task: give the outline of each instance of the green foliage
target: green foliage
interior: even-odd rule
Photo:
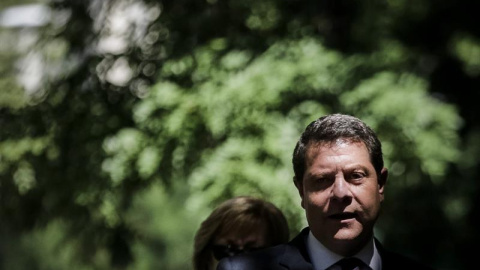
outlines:
[[[105,251],[99,250],[95,257],[88,260],[88,264],[77,254],[82,253],[80,244],[77,238],[70,237],[67,233],[67,227],[64,222],[57,220],[53,220],[45,227],[34,230],[19,237],[18,241],[9,241],[10,246],[5,251],[4,257],[5,261],[2,266],[6,269],[19,270],[32,268],[42,270],[78,269],[78,270],[101,269],[108,269],[108,257]]]
[[[165,190],[164,186],[159,183],[154,184],[150,189],[137,194],[131,208],[128,212],[126,222],[136,233],[132,242],[133,248],[133,252],[135,259],[133,264],[129,266],[129,269],[191,269],[191,256],[193,248],[193,242],[194,233],[201,221],[198,212],[191,208],[186,208],[183,199],[188,191],[188,186],[183,181],[179,181],[175,186],[175,191],[169,193]]]
[[[456,161],[459,155],[457,130],[460,126],[461,121],[454,107],[429,97],[426,91],[426,82],[410,74],[394,74],[386,72],[382,72],[362,82],[350,92],[341,97],[346,107],[371,125],[373,129],[378,131],[383,138],[385,156],[388,165],[393,162],[406,162],[401,160],[393,160],[404,152],[412,156],[408,159],[417,158],[424,173],[439,181],[445,180],[440,177],[445,174],[447,165]],[[415,163],[410,162],[406,167],[407,172]],[[382,132],[384,128],[388,132],[385,136]],[[394,171],[394,175],[403,173]]]
[[[463,68],[466,74],[473,77],[480,75],[480,39],[464,34],[459,34],[452,39],[452,44],[451,44],[453,52],[456,56],[463,64]]]
[[[339,54],[326,49],[318,42],[310,38],[297,41],[281,41],[272,45],[266,52],[251,61],[240,60],[244,69],[231,69],[231,65],[225,65],[225,59],[247,59],[249,54],[235,51],[225,54],[215,63],[215,50],[210,47],[201,48],[190,57],[165,64],[169,80],[162,80],[152,88],[150,96],[138,103],[134,110],[137,131],[133,131],[142,143],[151,142],[147,149],[158,149],[162,156],[171,156],[171,174],[177,178],[184,178],[191,186],[190,205],[199,209],[219,202],[234,195],[252,194],[269,199],[286,211],[294,231],[304,224],[302,210],[298,206],[298,196],[292,184],[291,153],[300,133],[306,124],[321,115],[336,110],[362,117],[378,131],[384,140],[387,164],[394,163],[393,178],[420,164],[424,174],[442,182],[447,164],[455,161],[458,156],[458,138],[456,134],[460,120],[454,108],[428,96],[426,82],[410,74],[396,74],[392,72],[379,72],[361,81],[350,91],[346,87],[355,84],[347,75],[354,65],[356,69],[373,70],[369,63],[374,56],[363,56],[343,57]],[[187,88],[173,82],[171,67],[182,66],[189,62],[198,63],[191,73],[193,85]],[[111,159],[121,159],[138,148],[131,146],[129,151],[123,150],[114,155]],[[303,101],[291,104],[286,98],[303,96]],[[333,93],[337,97],[330,106],[321,101],[331,99]],[[419,170],[412,179],[422,179]],[[112,179],[121,170],[112,170]],[[162,172],[161,162],[157,162],[158,171]],[[174,142],[173,149],[164,142]],[[198,153],[189,153],[189,149],[196,149]],[[403,186],[393,181],[396,188]],[[209,75],[197,75],[207,71]],[[138,164],[140,159],[131,161]]]
[[[12,53],[11,48],[18,40],[18,39],[13,31],[6,30],[0,29],[0,38],[2,41],[0,45],[0,63],[3,63],[0,66],[0,90],[0,108],[12,108],[14,109],[22,107],[25,103],[23,90],[19,84],[14,76],[16,73],[13,67],[16,60],[20,56],[18,52]]]
[[[478,36],[467,12],[477,10],[468,2],[456,6],[446,1],[388,1],[384,3],[341,1],[158,1],[115,1],[99,5],[99,1],[51,1],[53,21],[48,26],[20,31],[1,29],[0,60],[0,198],[0,232],[3,267],[8,269],[190,269],[194,233],[200,223],[219,202],[236,195],[253,195],[270,200],[286,213],[293,235],[306,224],[292,177],[291,157],[295,143],[305,126],[313,120],[327,113],[340,112],[358,116],[372,126],[381,137],[390,174],[384,212],[376,231],[387,244],[433,265],[462,268],[463,256],[454,246],[474,246],[479,237],[472,219],[478,211],[476,199],[479,159],[477,92],[478,80]],[[24,90],[13,65],[32,62],[32,55],[41,64],[41,84]]]

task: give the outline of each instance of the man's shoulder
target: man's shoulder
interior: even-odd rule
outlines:
[[[377,241],[376,243],[380,250],[381,255],[382,259],[383,270],[396,269],[416,269],[429,270],[433,270],[434,268],[428,266],[412,258],[396,252],[391,251],[386,249]]]
[[[387,252],[384,256],[382,260],[383,262],[383,269],[416,269],[429,270],[433,270],[433,268],[426,265],[418,261],[404,255],[392,252]]]

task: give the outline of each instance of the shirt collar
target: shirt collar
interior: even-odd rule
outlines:
[[[313,265],[315,270],[325,270],[338,261],[344,257],[329,250],[314,237],[310,230],[307,240],[307,249]],[[373,270],[381,270],[381,259],[377,249],[374,242],[373,237],[362,250],[353,256],[361,260]]]

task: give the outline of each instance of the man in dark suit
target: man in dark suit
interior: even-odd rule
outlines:
[[[221,270],[290,269],[334,270],[355,269],[361,270],[374,269],[431,269],[411,259],[384,249],[374,236],[374,225],[379,215],[381,204],[384,198],[384,190],[388,172],[383,163],[381,144],[376,135],[365,123],[355,117],[339,114],[332,114],[320,118],[308,125],[298,141],[293,154],[294,182],[301,198],[301,205],[305,210],[308,226],[297,236],[287,244],[280,245],[252,253],[222,259],[216,269]]]

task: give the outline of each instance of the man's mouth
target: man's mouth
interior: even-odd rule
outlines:
[[[355,218],[357,215],[354,213],[347,212],[343,213],[338,213],[330,215],[329,218],[341,221],[341,220],[345,220]]]

